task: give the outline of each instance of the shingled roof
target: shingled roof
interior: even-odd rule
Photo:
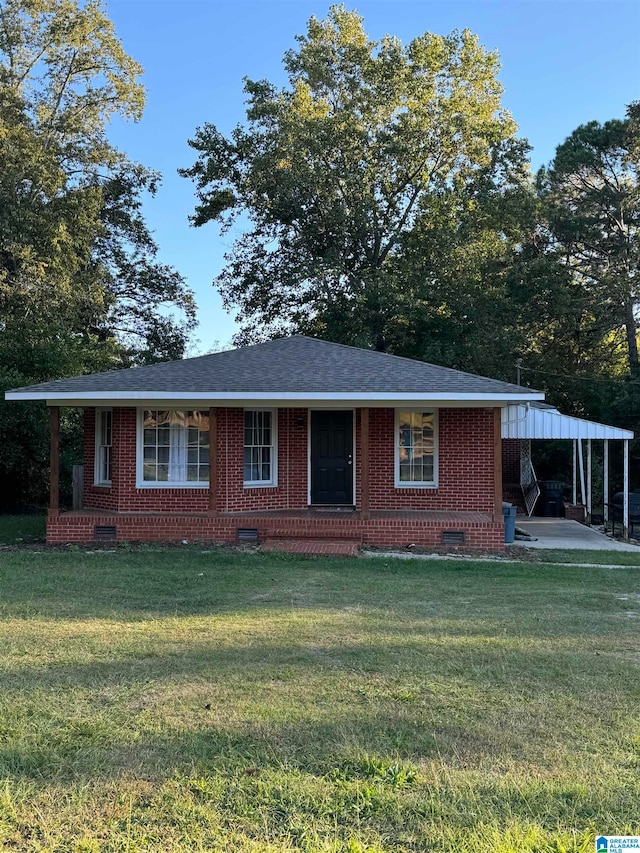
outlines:
[[[238,349],[176,361],[51,381],[7,392],[7,399],[105,399],[112,397],[119,399],[201,399],[208,395],[213,399],[234,399],[243,396],[285,398],[338,395],[341,400],[353,395],[384,399],[394,397],[412,399],[416,394],[428,398],[457,396],[472,399],[494,397],[520,399],[541,399],[543,395],[519,386],[419,361],[301,336],[292,336]]]

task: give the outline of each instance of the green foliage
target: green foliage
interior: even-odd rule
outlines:
[[[45,539],[45,517],[41,515],[30,514],[28,515],[6,515],[0,516],[0,545],[13,545],[28,544],[38,542],[43,543]]]
[[[0,512],[37,511],[48,504],[49,428],[49,412],[41,403],[27,402],[18,404],[4,401],[4,392],[28,384],[32,378],[15,370],[7,370],[0,365],[0,484]],[[79,411],[71,409],[62,409],[60,425],[62,447],[60,460],[61,480],[61,498],[64,504],[70,505],[72,497],[72,467],[81,457],[81,425]]]
[[[157,261],[157,247],[141,215],[141,195],[155,193],[159,176],[130,161],[106,139],[106,126],[111,116],[139,119],[144,103],[144,91],[137,79],[142,69],[124,52],[98,1],[80,5],[76,0],[34,0],[28,3],[3,0],[0,4],[0,267],[0,319],[3,323],[1,349],[16,341],[18,350],[26,351],[32,338],[37,348],[51,350],[73,348],[88,353],[85,371],[127,364],[127,360],[180,357],[187,329],[194,319],[194,300],[179,274]],[[22,371],[35,378],[48,378],[65,373],[43,370],[36,353],[33,368]],[[165,308],[177,308],[185,313],[186,325],[167,314]],[[2,361],[15,367],[17,363],[7,358]]]
[[[611,120],[603,124],[593,121],[576,129],[558,149],[551,165],[539,173],[539,186],[553,249],[571,272],[575,290],[573,303],[575,335],[583,337],[582,347],[588,351],[590,340],[597,349],[599,342],[607,342],[610,350],[609,362],[623,358],[627,370],[638,368],[637,325],[635,316],[640,294],[638,286],[640,209],[639,162],[630,147],[629,121]]]
[[[469,198],[489,172],[498,185],[522,178],[522,149],[513,142],[515,124],[501,105],[497,55],[484,49],[469,30],[444,37],[427,33],[404,46],[396,39],[368,40],[359,15],[334,5],[325,21],[312,18],[297,50],[286,53],[284,63],[290,84],[280,91],[266,81],[246,81],[248,123],[226,138],[210,123],[200,129],[190,144],[200,155],[192,168],[181,171],[196,181],[199,203],[192,221],[197,225],[217,220],[227,229],[240,213],[247,214],[252,228],[235,243],[217,282],[227,306],[239,308],[243,341],[296,329],[382,350],[393,348],[402,331],[407,279],[423,273],[422,252],[416,258],[415,245],[434,208],[470,204]]]
[[[105,131],[112,116],[139,119],[144,105],[144,90],[138,79],[143,69],[124,52],[99,1],[81,3],[77,0],[0,0],[0,368],[3,388],[61,377],[181,356],[195,316],[194,298],[179,273],[158,261],[158,248],[141,215],[142,196],[155,193],[160,176],[129,160],[109,143]],[[15,501],[31,503],[45,484],[44,436],[45,413],[33,408],[28,426],[23,425],[27,408],[0,406],[0,469],[7,472]],[[62,433],[71,439],[68,451],[78,442],[71,417],[67,419]]]
[[[47,413],[41,405],[30,403],[18,406],[4,401],[4,391],[25,384],[26,377],[17,371],[0,368],[0,480],[2,487],[0,494],[0,509],[6,511],[13,508],[27,509],[43,505],[46,497],[47,480],[42,475],[48,463],[49,436]]]
[[[576,414],[635,428],[640,424],[636,317],[638,302],[640,111],[637,103],[629,106],[628,119],[582,125],[558,148],[553,162],[534,179],[530,176],[527,143],[516,138],[514,120],[502,109],[497,55],[484,49],[468,30],[445,37],[427,33],[404,45],[392,37],[370,41],[358,14],[334,5],[325,20],[310,19],[306,33],[283,58],[289,84],[281,90],[267,81],[246,81],[247,121],[226,137],[212,124],[203,125],[190,143],[197,153],[196,163],[181,173],[195,181],[199,200],[192,221],[197,227],[215,221],[225,230],[242,214],[250,225],[227,254],[225,267],[216,282],[227,308],[238,311],[240,343],[297,331],[345,343],[370,347],[513,381],[517,356],[524,359],[526,382],[547,392],[551,401]]]

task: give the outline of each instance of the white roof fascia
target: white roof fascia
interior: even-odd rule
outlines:
[[[614,440],[633,439],[635,434],[631,431],[563,414],[556,409],[541,409],[520,404],[506,406],[502,412],[502,439],[610,439]]]
[[[111,391],[71,392],[30,391],[26,389],[5,392],[6,401],[25,401],[44,400],[50,405],[64,404],[68,405],[109,404],[122,406],[128,403],[140,405],[144,404],[209,403],[213,405],[267,403],[285,406],[321,403],[357,403],[361,405],[421,403],[448,405],[474,404],[482,406],[502,407],[513,403],[545,399],[542,393],[534,392],[501,394],[491,393],[455,392],[448,394],[439,393],[367,392],[250,392],[173,392],[133,391],[115,392]]]

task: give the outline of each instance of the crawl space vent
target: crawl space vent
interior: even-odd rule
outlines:
[[[94,528],[94,539],[99,540],[115,540],[117,535],[117,528],[113,525],[96,525]]]
[[[450,530],[448,531],[442,531],[441,538],[441,542],[446,545],[463,544],[465,543],[465,530]]]
[[[236,536],[238,544],[258,544],[259,540],[257,528],[237,528]]]

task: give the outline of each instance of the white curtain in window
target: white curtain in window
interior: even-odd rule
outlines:
[[[169,467],[168,478],[170,482],[187,482],[188,440],[188,431],[184,427],[182,423],[171,423],[170,430],[169,457]]]

